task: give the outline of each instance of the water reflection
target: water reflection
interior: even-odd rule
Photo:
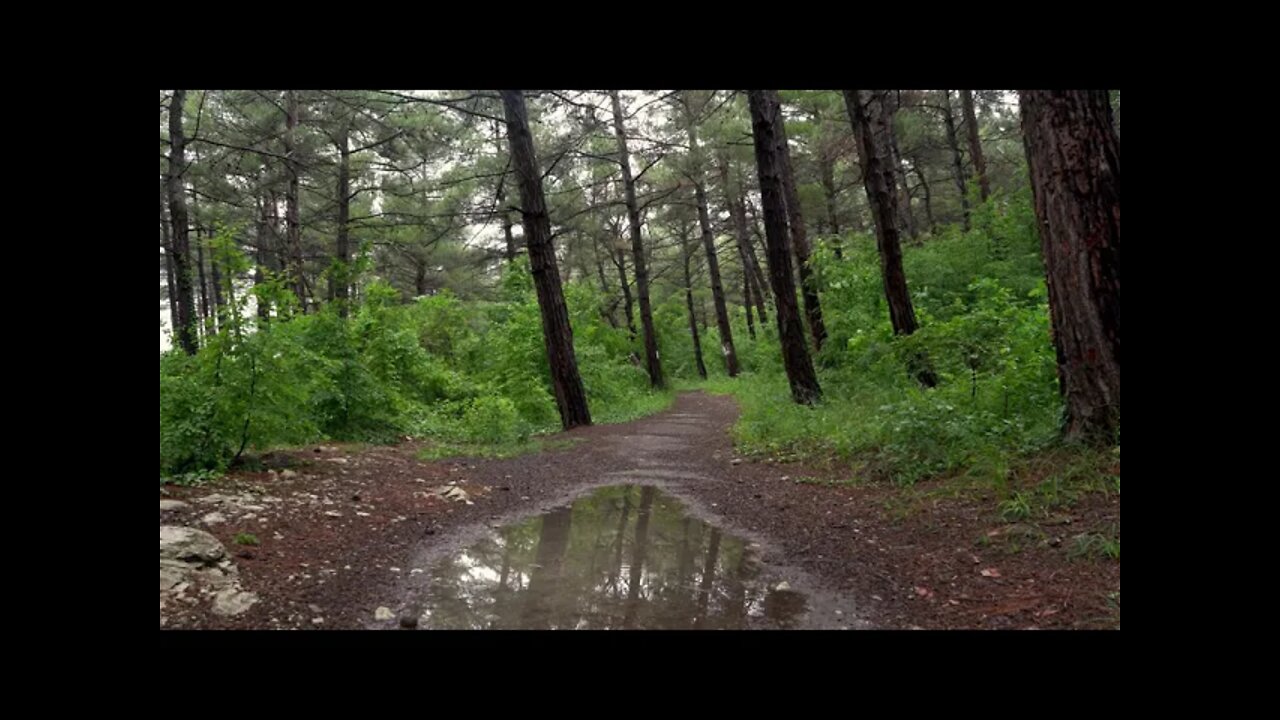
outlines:
[[[651,486],[627,485],[605,487],[567,506],[503,529],[433,567],[422,601],[420,627],[439,629],[606,629],[610,628],[723,629],[754,627],[794,627],[807,610],[803,594],[771,587],[751,544],[689,515],[680,501]]]

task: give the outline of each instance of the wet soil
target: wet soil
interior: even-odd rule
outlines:
[[[688,392],[668,411],[631,423],[577,429],[556,437],[575,440],[567,447],[509,459],[418,461],[419,442],[377,447],[320,446],[273,454],[268,471],[239,471],[201,488],[169,488],[162,498],[184,500],[189,506],[161,512],[161,522],[206,528],[226,545],[245,587],[261,599],[240,617],[216,617],[201,602],[170,603],[162,613],[162,628],[394,628],[404,619],[417,627],[911,628],[1118,628],[1119,561],[1069,557],[1069,538],[1093,527],[1119,527],[1119,496],[1086,495],[1048,527],[1001,521],[992,500],[979,494],[930,495],[928,482],[907,497],[893,486],[827,486],[812,481],[848,478],[848,470],[746,460],[736,456],[728,431],[738,414],[733,399]],[[640,539],[640,507],[648,493],[648,529]],[[503,555],[507,555],[507,580],[501,584]]]

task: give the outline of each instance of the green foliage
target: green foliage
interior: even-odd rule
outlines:
[[[781,369],[753,357],[748,365],[754,374],[731,387],[744,409],[734,435],[745,453],[865,459],[870,469],[904,483],[951,470],[976,467],[1003,477],[1003,457],[1044,447],[1057,437],[1061,408],[1038,241],[1028,194],[1009,198],[998,196],[976,206],[972,231],[946,228],[923,245],[904,247],[904,264],[920,326],[912,336],[895,336],[889,323],[874,238],[850,233],[842,238],[843,258],[838,260],[826,242],[814,254],[829,339],[817,358],[825,400],[815,407],[798,406],[792,400]],[[942,381],[936,389],[923,390],[908,373],[912,357],[927,355]]]
[[[233,543],[240,545],[256,546],[260,544],[259,539],[254,535],[249,533],[241,532],[235,535],[233,539]]]
[[[348,318],[330,305],[311,315],[295,314],[296,302],[283,279],[269,279],[257,288],[257,298],[276,311],[267,323],[245,313],[245,298],[233,298],[218,334],[210,334],[195,357],[173,350],[161,356],[160,457],[162,477],[186,481],[222,471],[245,451],[328,440],[388,442],[406,434],[437,439],[430,452],[441,454],[507,452],[530,447],[530,435],[558,430],[559,417],[551,390],[539,312],[526,263],[517,262],[503,272],[498,302],[463,301],[447,291],[406,304],[391,286],[376,282],[365,285]],[[632,348],[624,330],[612,328],[600,316],[601,299],[594,288],[571,284],[565,290],[572,318],[579,367],[596,422],[617,422],[660,410],[670,404],[673,394],[650,392],[644,372],[630,361]],[[227,229],[211,243],[244,261]]]
[[[1107,558],[1116,561],[1120,561],[1120,541],[1118,531],[1107,534],[1096,532],[1087,533],[1075,536],[1068,551],[1069,557],[1076,559],[1085,558],[1092,559]]]

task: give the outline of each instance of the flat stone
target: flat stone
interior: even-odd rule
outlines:
[[[215,594],[211,610],[216,614],[223,616],[234,616],[242,614],[259,600],[255,593],[243,591],[235,588],[227,588]]]
[[[185,526],[160,526],[160,558],[165,559],[213,564],[225,557],[225,549],[217,538],[205,531]]]
[[[395,615],[388,607],[382,606],[375,609],[375,620],[380,621],[387,621],[395,619]]]
[[[217,511],[208,513],[201,518],[201,523],[208,525],[217,524],[226,522],[226,517]]]
[[[181,509],[189,507],[188,503],[179,500],[165,499],[160,499],[159,503],[160,507],[160,511],[169,511]]]

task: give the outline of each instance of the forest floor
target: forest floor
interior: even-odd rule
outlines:
[[[1072,492],[1070,501],[1039,512],[1029,507],[1015,523],[991,487],[946,477],[904,488],[882,483],[849,482],[850,469],[744,459],[735,454],[729,431],[739,412],[731,397],[686,392],[665,412],[625,424],[592,426],[552,436],[554,449],[505,459],[418,460],[425,443],[411,440],[394,446],[323,445],[268,454],[259,471],[240,470],[200,487],[162,487],[160,524],[207,530],[225,546],[225,566],[253,603],[241,603],[237,614],[216,614],[195,583],[166,575],[162,529],[161,628],[394,628],[410,585],[429,575],[427,560],[453,551],[493,528],[544,512],[596,487],[626,483],[654,485],[687,503],[700,517],[730,533],[758,542],[765,563],[795,568],[822,608],[849,605],[810,622],[808,627],[945,628],[1119,628],[1119,459],[1113,467],[1115,491]],[[1058,460],[1048,453],[1018,481],[1031,488],[1037,467],[1048,467]]]

